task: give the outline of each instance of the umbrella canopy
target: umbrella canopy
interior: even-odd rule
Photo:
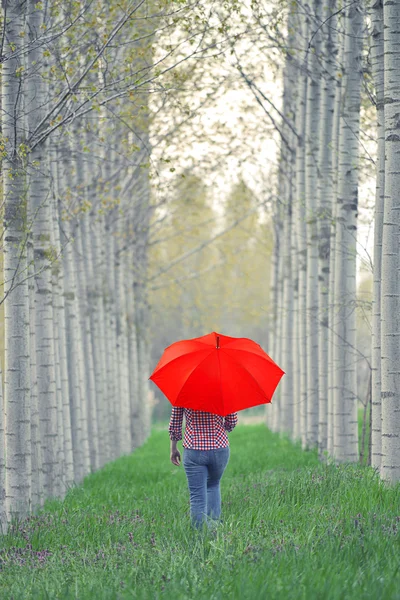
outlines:
[[[209,412],[222,416],[262,404],[271,402],[273,394],[284,372],[263,350],[260,345],[248,338],[236,338],[213,332],[202,337],[178,341],[167,347],[149,379],[154,382],[174,406],[179,406],[195,410]]]

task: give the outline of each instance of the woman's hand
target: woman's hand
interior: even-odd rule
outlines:
[[[179,467],[181,458],[179,450],[175,448],[176,449],[171,449],[171,455],[170,453],[171,462],[175,465]]]

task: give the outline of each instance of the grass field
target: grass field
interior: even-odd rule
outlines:
[[[400,599],[400,487],[387,489],[370,468],[355,466],[330,466],[319,464],[315,452],[306,452],[260,425],[237,425],[230,435],[231,458],[221,483],[223,521],[215,538],[191,530],[189,522],[189,497],[183,465],[176,467],[170,463],[168,431],[155,430],[145,444],[130,456],[121,458],[86,478],[83,487],[71,489],[63,502],[47,501],[43,514],[21,523],[18,531],[0,540],[0,598],[8,599],[148,599],[251,600]]]

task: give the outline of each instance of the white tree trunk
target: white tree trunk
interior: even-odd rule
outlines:
[[[65,293],[66,330],[70,403],[72,443],[74,462],[74,481],[79,484],[90,470],[90,458],[87,425],[87,412],[85,398],[84,380],[81,370],[83,365],[82,346],[80,331],[80,322],[78,296],[78,292],[73,254],[70,215],[67,214],[64,219],[60,221],[60,242],[65,247],[63,251],[63,261]],[[61,196],[65,193],[66,188],[65,181],[65,170],[68,160],[69,153],[66,153],[66,146],[62,144],[59,163],[61,174],[59,178]]]
[[[337,22],[338,44],[339,51],[338,62],[338,68],[336,80],[333,123],[332,164],[333,191],[331,213],[332,211],[330,252],[329,263],[329,285],[328,316],[329,320],[328,329],[328,400],[327,412],[328,414],[327,441],[327,452],[329,457],[332,457],[334,453],[333,440],[334,418],[334,347],[337,342],[334,331],[335,315],[336,311],[335,278],[336,236],[337,203],[338,189],[339,145],[340,120],[342,97],[342,80],[344,48],[343,25],[343,18],[340,18]]]
[[[48,156],[49,149],[46,141],[34,147],[29,156],[31,166],[29,173],[28,201],[31,205],[33,250],[34,255],[35,283],[36,371],[37,376],[40,430],[43,453],[44,490],[46,497],[57,496],[61,474],[57,453],[57,437],[58,433],[55,359],[52,298],[51,251],[51,232],[52,224],[50,208],[51,204],[50,179]],[[28,5],[29,35],[31,46],[28,54],[29,62],[29,75],[26,89],[29,127],[32,132],[43,117],[48,98],[46,83],[39,68],[43,55],[42,45],[34,41],[40,37],[44,11],[37,8],[35,0],[29,0]]]
[[[116,450],[117,456],[121,456],[131,444],[129,439],[130,431],[125,430],[129,422],[129,414],[127,410],[128,406],[126,401],[124,375],[125,375],[124,362],[124,304],[122,282],[122,258],[119,252],[122,245],[122,216],[120,212],[121,202],[120,185],[115,184],[115,173],[118,168],[118,156],[115,150],[116,141],[119,137],[119,131],[116,126],[113,132],[113,143],[109,155],[112,170],[113,182],[110,188],[112,202],[119,202],[110,214],[111,229],[114,233],[113,238],[113,253],[112,257],[113,267],[113,277],[110,281],[111,299],[110,308],[114,315],[114,325],[113,338],[115,342],[114,352],[115,360],[115,406]]]
[[[319,115],[321,79],[319,66],[317,58],[320,53],[320,24],[321,0],[312,0],[312,19],[309,30],[314,34],[313,43],[316,52],[311,52],[309,59],[309,79],[306,115],[307,124],[306,137],[306,208],[307,230],[307,332],[306,336],[307,364],[307,447],[316,446],[318,439],[318,380],[319,376],[318,361],[319,320],[318,315],[318,239],[317,224],[318,220],[317,205],[317,165],[319,130],[321,124]]]
[[[89,214],[85,213],[82,218],[82,238],[85,274],[87,285],[87,335],[88,351],[91,357],[90,361],[91,387],[93,391],[94,405],[93,421],[94,449],[96,457],[96,462],[92,463],[92,467],[96,470],[102,467],[101,449],[102,439],[101,433],[102,429],[101,422],[104,416],[104,383],[97,373],[102,367],[102,362],[101,355],[99,351],[100,339],[97,337],[98,331],[93,325],[93,296],[94,292],[93,269],[93,259],[92,255],[93,249],[93,237],[90,223],[89,222]],[[95,364],[98,359],[99,365]],[[100,387],[98,390],[97,383]]]
[[[329,272],[331,209],[333,202],[332,145],[333,131],[333,119],[335,96],[335,80],[337,48],[334,35],[337,25],[337,18],[335,14],[337,10],[336,0],[324,0],[321,17],[323,22],[328,21],[329,25],[322,28],[321,33],[323,41],[323,82],[320,101],[320,116],[321,124],[320,131],[318,164],[319,168],[318,191],[318,205],[319,209],[318,224],[319,254],[318,300],[319,314],[319,333],[318,346],[319,356],[318,363],[319,367],[318,444],[318,450],[321,460],[325,457],[327,449],[328,423],[328,353],[329,319],[328,315],[329,305]]]
[[[99,464],[98,454],[99,448],[97,414],[97,402],[92,346],[92,337],[90,311],[88,300],[88,287],[89,283],[85,266],[86,260],[83,241],[83,223],[85,215],[79,214],[74,226],[75,238],[73,246],[76,278],[79,291],[78,295],[79,303],[80,327],[83,355],[82,373],[84,386],[84,394],[86,410],[91,471],[97,471]],[[84,159],[78,154],[75,158],[75,191],[79,196],[79,204],[86,210],[86,197]],[[75,136],[79,137],[79,132],[76,128]],[[74,144],[77,152],[79,144]]]
[[[111,214],[106,215],[106,234],[105,238],[107,267],[107,292],[105,314],[106,314],[107,362],[107,382],[108,396],[110,400],[110,406],[112,410],[112,420],[110,420],[111,447],[112,459],[116,459],[120,455],[119,446],[120,437],[119,432],[119,418],[118,375],[116,331],[115,296],[115,242],[114,238],[111,234],[112,229],[111,224]]]
[[[106,376],[106,349],[105,326],[105,313],[103,277],[104,266],[102,266],[103,257],[102,254],[101,231],[101,223],[102,217],[99,215],[95,207],[91,225],[93,278],[93,293],[91,305],[91,324],[95,342],[93,346],[93,354],[94,360],[96,392],[98,395],[98,425],[101,442],[99,445],[100,463],[100,467],[107,463],[111,456],[111,450],[109,442],[109,434],[108,429],[110,425],[109,415],[110,405],[110,399],[108,395]]]
[[[31,507],[31,476],[30,383],[29,339],[29,299],[27,277],[28,273],[26,250],[27,233],[25,222],[26,217],[25,200],[25,170],[18,154],[19,145],[23,142],[23,132],[24,120],[21,110],[21,83],[20,70],[23,66],[23,35],[25,31],[24,12],[26,3],[19,0],[3,0],[3,6],[7,11],[7,18],[4,23],[4,49],[10,52],[10,44],[14,44],[14,50],[2,68],[2,136],[7,140],[2,166],[4,211],[4,276],[5,362],[4,387],[5,421],[6,483],[5,509],[8,521],[14,515],[21,519],[29,514]]]
[[[123,249],[128,240],[123,237],[124,229],[123,217],[129,209],[129,205],[120,208],[117,214],[117,229],[115,265],[116,273],[116,311],[117,325],[116,332],[117,352],[119,369],[118,373],[119,377],[119,387],[120,445],[120,454],[130,454],[132,445],[130,423],[131,417],[130,411],[129,390],[129,372],[128,349],[127,314],[126,295],[125,291],[124,280],[128,274],[127,268],[126,253]]]
[[[110,455],[108,440],[108,433],[109,421],[108,416],[109,406],[106,381],[106,354],[103,274],[105,270],[103,262],[104,258],[103,253],[104,247],[101,242],[101,234],[102,220],[100,200],[100,190],[103,184],[98,174],[99,168],[92,156],[92,151],[88,156],[89,163],[85,173],[92,174],[88,181],[87,195],[90,206],[90,212],[85,213],[82,220],[83,236],[83,243],[87,284],[88,303],[90,318],[90,327],[92,335],[92,348],[96,398],[98,436],[100,441],[98,449],[99,463],[99,469],[107,463]],[[92,133],[93,125],[86,125],[86,145],[96,154],[95,147],[97,130]],[[98,181],[98,187],[93,183]]]
[[[267,352],[272,357],[276,357],[275,346],[276,348],[276,333],[275,329],[277,306],[276,298],[277,282],[277,256],[275,251],[276,243],[276,235],[274,235],[273,249],[271,255],[270,286],[270,304],[268,318],[268,343]],[[265,423],[269,429],[273,430],[273,404],[266,404],[264,413]],[[274,226],[272,230],[275,232],[276,227]],[[273,224],[274,225],[274,219],[272,220]]]
[[[6,466],[5,459],[6,461],[5,450],[5,412],[2,381],[3,379],[3,375],[0,368],[0,531],[1,535],[6,535],[8,531],[8,524],[5,501],[6,497]]]
[[[400,139],[399,129],[400,125],[400,41],[399,34],[400,12],[400,0],[392,0],[384,2],[384,92],[385,106],[384,111],[386,160],[385,165],[385,195],[382,244],[381,303],[381,353],[382,357],[381,370],[382,388],[381,392],[382,406],[382,438],[381,477],[389,482],[394,483],[400,480],[400,307],[400,279],[399,275],[400,261],[399,241],[400,227],[400,180],[399,161]]]
[[[293,379],[293,285],[291,259],[291,238],[292,230],[291,207],[287,205],[284,223],[283,235],[284,239],[283,256],[284,279],[283,280],[283,319],[281,335],[282,337],[282,361],[281,363],[286,374],[282,381],[281,398],[281,417],[280,430],[286,433],[291,434],[293,427],[293,404],[294,400]],[[288,202],[292,201],[292,194],[289,192]]]
[[[31,447],[32,456],[31,460],[32,470],[32,510],[44,505],[45,500],[42,441],[40,433],[40,424],[38,394],[36,363],[36,327],[30,326],[29,348],[30,366],[30,393],[31,415]],[[35,290],[34,263],[32,234],[30,230],[28,237],[28,242],[27,246],[28,258],[28,266],[29,278],[28,282],[29,294],[29,310],[31,323],[35,324],[35,298],[36,294]],[[32,217],[30,213],[31,205],[28,203],[28,226],[31,227]]]
[[[128,342],[129,362],[130,366],[129,375],[130,411],[131,416],[130,420],[131,434],[131,451],[140,445],[140,422],[139,418],[140,414],[139,381],[139,371],[138,348],[136,322],[136,314],[135,297],[133,287],[134,274],[131,266],[127,276],[132,278],[127,291],[128,311],[129,337]],[[131,250],[131,264],[134,265],[134,254]]]
[[[334,455],[337,461],[358,462],[358,448],[357,385],[356,368],[357,363],[356,344],[356,246],[358,198],[358,180],[360,105],[360,95],[362,74],[363,13],[359,0],[346,9],[345,45],[344,62],[345,71],[343,85],[343,107],[341,117],[339,151],[339,175],[338,188],[335,251],[335,293],[337,305],[337,312],[334,327],[335,338],[334,351]]]
[[[151,431],[151,415],[152,411],[148,401],[148,380],[150,365],[150,348],[149,339],[150,315],[147,294],[146,280],[147,274],[147,249],[150,214],[150,192],[148,174],[147,169],[142,171],[141,193],[138,197],[138,219],[136,226],[138,237],[135,247],[135,264],[137,271],[137,279],[134,286],[136,314],[137,348],[138,363],[139,419],[142,427],[141,436],[141,443],[145,442]],[[142,136],[145,140],[147,134]]]
[[[370,2],[369,14],[372,26],[371,37],[371,61],[376,93],[377,122],[378,138],[376,173],[376,186],[374,228],[373,297],[371,354],[372,362],[372,391],[371,408],[372,412],[371,419],[372,423],[371,434],[371,466],[380,470],[381,462],[381,437],[382,433],[381,416],[381,282],[382,238],[385,184],[385,134],[384,111],[384,53],[383,30],[383,9],[382,0]]]
[[[305,210],[306,202],[305,165],[306,157],[305,153],[306,143],[305,137],[306,133],[307,82],[308,53],[306,51],[308,41],[309,19],[303,15],[301,19],[301,46],[299,42],[299,61],[302,65],[302,69],[298,74],[300,81],[297,112],[296,116],[298,137],[297,141],[296,162],[296,213],[295,226],[297,230],[298,288],[298,309],[297,313],[298,331],[298,354],[300,378],[299,385],[297,389],[297,400],[299,408],[299,437],[304,449],[307,444],[307,353],[305,349],[307,326],[306,328],[307,317],[306,306],[307,272],[306,216]],[[299,11],[302,15],[301,7],[299,4]]]
[[[293,387],[294,380],[293,369],[293,297],[294,293],[293,284],[293,223],[292,218],[295,177],[294,173],[296,138],[289,124],[293,127],[296,113],[295,105],[296,101],[296,67],[290,52],[287,56],[284,72],[283,95],[283,113],[286,119],[282,126],[283,135],[286,140],[286,144],[281,141],[281,159],[283,168],[281,172],[284,177],[282,188],[283,193],[279,200],[282,204],[283,214],[283,243],[281,247],[283,265],[283,296],[282,329],[280,333],[282,340],[282,360],[281,364],[286,374],[281,385],[281,402],[280,429],[289,435],[293,434],[293,413],[295,398]],[[290,50],[295,42],[296,20],[295,7],[290,7],[287,24],[288,32],[286,43]]]
[[[60,199],[59,196],[58,166],[57,162],[58,158],[58,153],[55,144],[51,144],[52,160],[52,173],[54,185],[53,192],[53,198],[52,217],[53,221],[52,234],[52,242],[54,246],[55,254],[59,257],[53,268],[53,307],[56,318],[58,333],[58,357],[60,373],[62,411],[60,418],[62,426],[63,456],[62,464],[63,466],[63,495],[69,487],[73,484],[74,478],[74,464],[73,459],[69,385],[68,372],[66,328],[65,296],[64,273],[62,259],[62,251],[60,239],[59,206]]]
[[[95,381],[92,348],[92,340],[89,309],[87,302],[86,274],[84,264],[82,236],[82,222],[83,218],[81,215],[74,228],[74,236],[75,238],[73,247],[76,278],[78,293],[80,328],[80,336],[82,345],[83,361],[81,370],[82,374],[84,389],[82,406],[85,405],[85,418],[87,422],[88,437],[90,461],[90,469],[92,473],[98,469],[98,432]]]
[[[283,268],[282,251],[283,225],[281,215],[282,209],[280,202],[275,209],[275,213],[273,217],[274,233],[274,245],[273,252],[275,259],[274,269],[275,273],[274,317],[275,319],[272,328],[274,343],[274,359],[278,364],[282,364],[282,357],[281,353],[282,343],[282,316],[283,294]],[[270,407],[271,417],[270,426],[272,431],[276,432],[280,431],[281,423],[281,386],[278,386],[273,398]],[[280,174],[279,188],[283,195],[283,175]]]

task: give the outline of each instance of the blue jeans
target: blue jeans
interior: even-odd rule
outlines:
[[[209,529],[213,522],[223,522],[220,518],[221,510],[221,502],[220,481],[229,460],[230,454],[230,447],[229,446],[212,450],[202,450],[183,448],[183,463],[187,478],[190,495],[190,503],[191,525],[198,529],[202,529],[204,521]]]

